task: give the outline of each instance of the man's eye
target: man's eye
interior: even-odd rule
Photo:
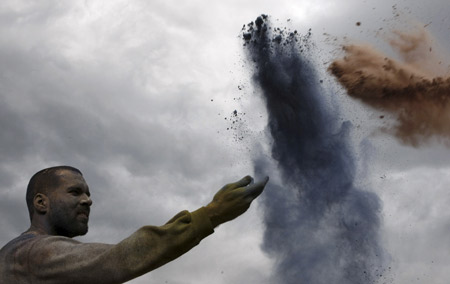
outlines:
[[[73,190],[69,192],[71,194],[75,196],[77,196],[81,193],[80,192],[76,190]]]

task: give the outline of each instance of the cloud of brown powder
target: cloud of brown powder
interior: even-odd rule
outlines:
[[[345,57],[334,61],[330,66],[329,70],[346,90],[349,95],[372,107],[392,114],[398,121],[388,129],[383,129],[388,133],[395,135],[402,143],[416,147],[424,145],[432,138],[436,138],[441,142],[450,147],[450,76],[447,75],[442,63],[438,59],[430,35],[423,29],[418,29],[413,33],[393,32],[394,38],[388,41],[399,56],[400,60],[391,59],[369,45],[348,45],[344,46]]]

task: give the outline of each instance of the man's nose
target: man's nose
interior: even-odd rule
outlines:
[[[83,205],[86,205],[91,206],[92,204],[92,200],[88,195],[84,194],[82,199],[80,203]]]

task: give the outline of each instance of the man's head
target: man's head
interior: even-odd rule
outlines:
[[[41,170],[32,177],[29,183],[27,190],[26,199],[32,225],[36,224],[45,230],[50,234],[60,235],[70,237],[86,234],[88,229],[88,221],[91,202],[89,188],[84,179],[81,172],[75,168],[67,166],[59,166]]]

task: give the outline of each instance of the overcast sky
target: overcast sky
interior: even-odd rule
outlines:
[[[448,238],[450,231],[449,191],[450,179],[450,149],[436,143],[417,149],[400,145],[394,138],[370,133],[379,125],[379,113],[350,100],[325,71],[331,59],[339,55],[338,43],[345,41],[370,42],[390,54],[384,40],[391,29],[412,27],[414,23],[429,24],[427,28],[440,44],[444,53],[450,44],[450,6],[448,0],[410,1],[319,1],[237,1],[163,1],[101,0],[85,1],[7,1],[0,2],[0,189],[0,247],[29,227],[25,191],[29,178],[41,168],[64,164],[80,168],[90,186],[93,200],[89,233],[80,241],[117,243],[142,226],[163,224],[180,210],[193,210],[208,203],[216,191],[224,184],[252,173],[252,146],[256,140],[264,145],[265,109],[251,85],[251,71],[246,62],[239,34],[242,26],[263,13],[271,15],[274,26],[288,26],[305,34],[311,27],[317,48],[317,68],[328,87],[335,89],[344,117],[356,126],[353,133],[355,149],[370,149],[367,164],[361,166],[358,181],[374,189],[383,202],[382,242],[391,259],[391,269],[384,278],[393,283],[447,283],[450,276],[450,245]],[[128,283],[269,283],[273,261],[260,248],[263,230],[260,207],[256,202],[246,214],[235,221],[221,226],[197,247],[176,261]],[[235,109],[243,120],[236,131],[231,128],[230,117]],[[244,133],[244,140],[235,139]]]

